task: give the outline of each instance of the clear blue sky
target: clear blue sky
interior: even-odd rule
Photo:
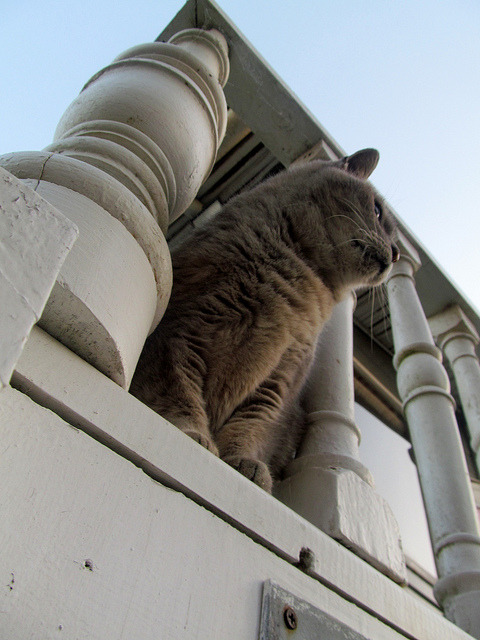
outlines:
[[[473,303],[480,310],[480,123],[480,3],[476,0],[402,0],[283,0],[218,0],[221,7],[343,148],[350,152],[372,145],[381,151],[381,162],[372,179],[401,217]],[[38,2],[31,0],[1,1],[0,54],[3,61],[0,100],[0,153],[30,149],[40,149],[50,143],[58,119],[89,77],[124,49],[155,38],[183,4],[182,0],[135,0],[128,3],[110,0],[46,0]]]

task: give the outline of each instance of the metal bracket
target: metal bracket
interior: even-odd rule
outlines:
[[[264,584],[261,619],[259,640],[368,640],[365,636],[355,631],[345,624],[304,600],[297,597],[268,579]]]

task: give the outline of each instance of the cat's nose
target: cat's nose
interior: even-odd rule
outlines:
[[[392,255],[392,263],[393,263],[397,262],[400,258],[400,252],[398,248],[395,244],[393,244],[391,245]]]

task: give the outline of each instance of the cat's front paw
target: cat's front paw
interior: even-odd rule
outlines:
[[[271,474],[266,464],[259,460],[247,458],[235,457],[227,457],[223,460],[247,478],[270,494],[271,493],[273,483]]]
[[[206,435],[197,431],[193,430],[188,430],[184,432],[190,437],[216,456],[219,456],[219,452],[217,447],[213,441]]]

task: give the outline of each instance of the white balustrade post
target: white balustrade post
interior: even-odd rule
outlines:
[[[452,369],[465,416],[470,438],[470,443],[476,459],[477,468],[480,472],[480,364],[475,350],[480,340],[476,329],[458,305],[454,305],[429,318],[429,322],[434,338],[446,356]]]
[[[359,460],[360,432],[354,420],[353,335],[353,311],[356,297],[352,294],[335,307],[331,318],[322,331],[317,347],[317,352],[305,393],[304,406],[307,412],[307,431],[296,458],[288,467],[285,479],[275,488],[275,495],[298,513],[318,527],[350,548],[373,565],[400,583],[406,580],[405,566],[397,524],[389,506],[375,491],[373,479],[369,471]]]
[[[10,379],[32,327],[39,319],[62,265],[78,235],[78,228],[62,214],[27,186],[10,173],[0,167],[0,354],[0,390],[9,384]],[[35,253],[31,250],[33,245],[36,249]]]
[[[397,384],[403,403],[419,475],[439,579],[433,591],[447,617],[476,638],[480,638],[480,539],[472,491],[454,411],[454,401],[451,395],[448,377],[442,363],[441,351],[435,346],[429,326],[415,288],[414,274],[420,265],[419,256],[408,240],[399,233],[400,260],[394,265],[387,284],[395,351],[394,363],[397,370]]]
[[[62,117],[56,131],[54,143],[41,152],[23,152],[8,154],[0,158],[0,165],[27,184],[78,226],[80,233],[77,241],[64,263],[40,321],[43,328],[122,386],[128,387],[147,334],[162,318],[171,290],[171,262],[164,234],[169,223],[185,211],[213,166],[218,148],[226,129],[227,110],[223,89],[229,74],[228,50],[225,38],[216,30],[189,29],[174,35],[168,43],[157,42],[136,46],[124,53],[90,80]]]

